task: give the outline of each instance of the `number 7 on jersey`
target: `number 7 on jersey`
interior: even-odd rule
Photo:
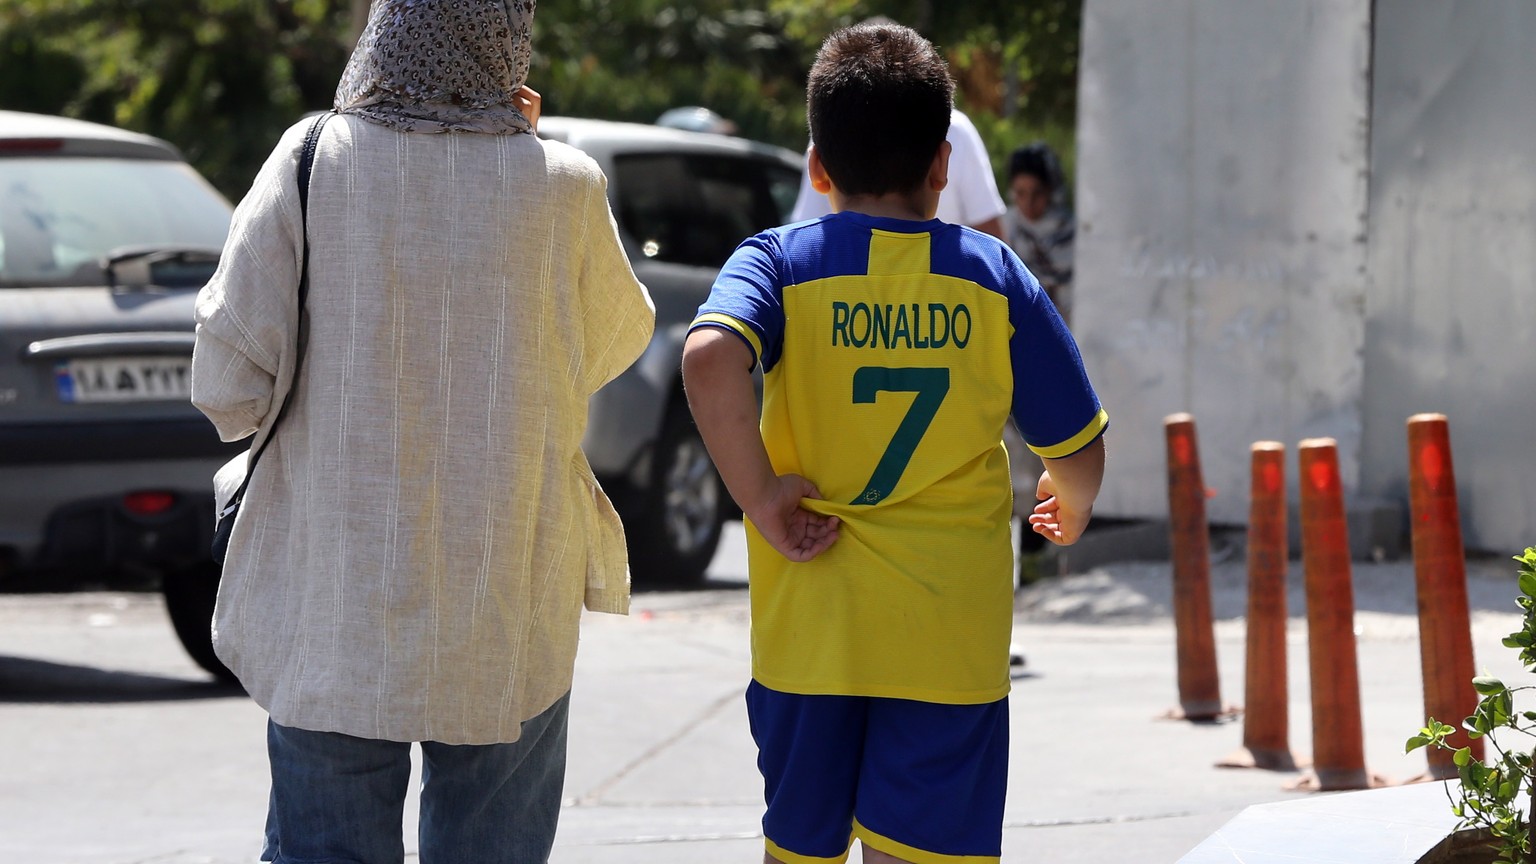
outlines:
[[[876,402],[878,392],[914,392],[916,396],[877,464],[864,490],[850,504],[873,505],[887,497],[900,479],[949,390],[950,369],[942,367],[888,367],[864,366],[854,372],[852,401],[856,404]]]

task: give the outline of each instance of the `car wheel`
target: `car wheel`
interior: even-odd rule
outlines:
[[[202,668],[221,681],[236,682],[235,677],[217,657],[212,646],[211,635],[214,606],[221,574],[219,566],[211,561],[195,565],[169,570],[163,576],[162,589],[168,613],[177,636],[189,656]]]
[[[645,487],[628,489],[616,504],[621,508],[629,550],[631,571],[636,581],[657,584],[690,585],[701,582],[718,546],[722,524],[730,507],[729,497],[698,432],[686,410],[676,409],[670,411],[654,449],[649,480]]]

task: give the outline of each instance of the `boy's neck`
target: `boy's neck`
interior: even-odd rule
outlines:
[[[926,221],[934,218],[937,211],[938,195],[924,192],[895,192],[878,195],[861,195],[845,196],[834,187],[828,194],[829,201],[834,212],[854,212],[869,216],[915,221]]]

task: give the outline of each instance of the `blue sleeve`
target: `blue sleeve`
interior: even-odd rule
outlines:
[[[1014,382],[1013,419],[1031,450],[1046,458],[1059,458],[1071,455],[1096,440],[1108,426],[1108,418],[1088,378],[1076,342],[1049,297],[1018,259],[1010,255],[1010,316],[1014,331],[1010,346]]]
[[[754,365],[760,363],[765,372],[775,364],[780,354],[785,323],[779,262],[781,258],[777,236],[770,231],[749,238],[738,247],[720,271],[704,304],[700,307],[690,328],[715,327],[734,333],[746,343],[753,353]]]

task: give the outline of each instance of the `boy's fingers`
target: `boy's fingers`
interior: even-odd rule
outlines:
[[[812,543],[806,550],[806,556],[805,560],[810,560],[828,549],[836,539],[837,534],[833,533],[816,539]]]
[[[836,529],[818,526],[813,530],[808,530],[802,543],[805,546],[829,546],[838,536]]]
[[[789,560],[801,563],[808,561],[825,551],[838,539],[837,522],[836,517],[822,517],[818,514],[812,514],[807,511],[801,511],[806,517],[799,531],[793,532],[788,541],[790,548],[781,550]]]
[[[794,562],[801,563],[809,561],[829,548],[836,539],[836,534],[814,539],[805,538],[800,545],[789,549],[781,550],[785,557]]]

